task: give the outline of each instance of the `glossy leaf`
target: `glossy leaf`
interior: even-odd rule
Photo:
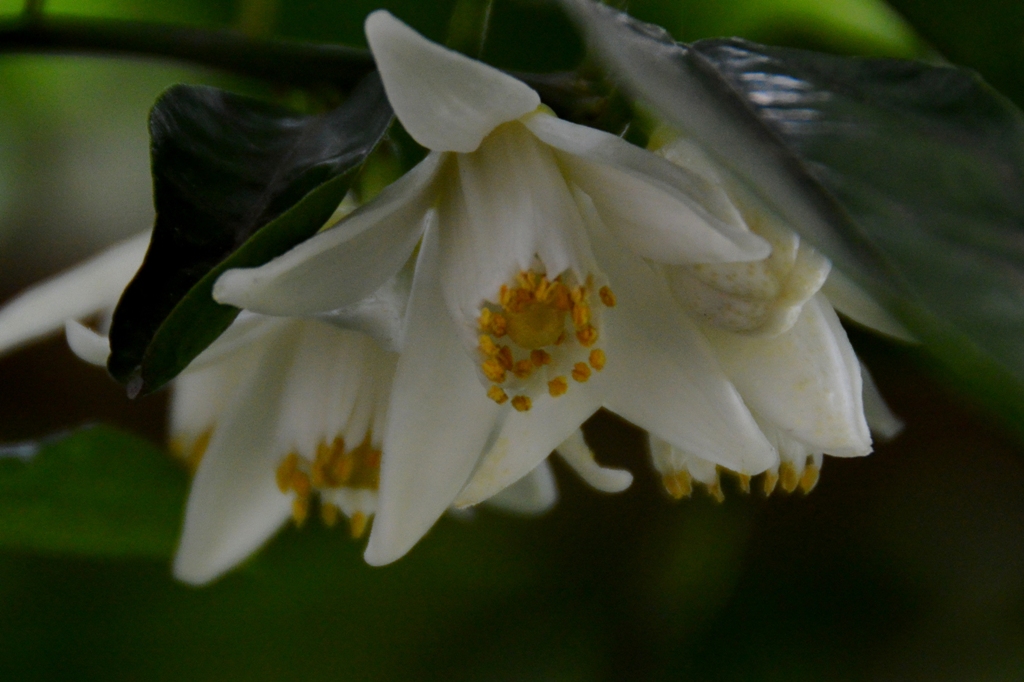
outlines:
[[[564,3],[583,27],[591,45],[630,91],[653,107],[662,118],[703,144],[728,170],[757,193],[926,342],[960,380],[1017,424],[1024,415],[1024,174],[1024,119],[1019,111],[970,71],[897,60],[846,58],[799,50],[767,47],[735,39],[677,45],[661,30],[585,0],[568,0]]]
[[[27,450],[0,459],[0,547],[98,556],[169,557],[176,543],[187,486],[187,476],[165,453],[144,439],[106,427],[90,427],[58,440],[40,445],[34,452]]]
[[[114,377],[129,384],[129,394],[153,391],[174,377],[231,323],[238,309],[215,303],[210,295],[215,278],[228,267],[251,267],[264,263],[315,233],[331,215],[366,158],[382,137],[393,116],[376,73],[369,75],[342,106],[317,116],[302,115],[255,100],[206,87],[175,86],[159,99],[151,114],[152,159],[157,220],[149,251],[138,274],[126,290],[115,313],[110,335],[112,352],[108,367]]]

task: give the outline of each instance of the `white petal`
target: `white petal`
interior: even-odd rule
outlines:
[[[237,393],[238,388],[256,368],[255,361],[263,357],[264,344],[256,341],[252,346],[239,348],[216,361],[197,367],[192,364],[176,378],[172,385],[169,412],[169,430],[172,443],[177,443],[185,451],[205,433],[212,430]],[[273,343],[275,338],[271,337],[266,342]]]
[[[613,493],[622,492],[631,485],[633,478],[631,472],[621,469],[601,466],[596,461],[592,452],[585,441],[582,433],[578,428],[562,443],[557,448],[558,453],[580,476],[587,483],[594,488],[603,492]]]
[[[556,502],[558,498],[558,492],[553,473],[547,461],[543,461],[528,474],[486,501],[489,506],[506,511],[524,515],[533,515],[542,513],[550,509]]]
[[[0,353],[7,351],[61,330],[68,319],[80,319],[113,307],[141,264],[149,242],[150,231],[148,231],[116,245],[79,265],[27,290],[6,304],[0,311]]]
[[[402,326],[410,293],[413,270],[411,261],[397,274],[382,285],[379,289],[360,301],[325,314],[317,318],[338,328],[361,332],[375,340],[380,347],[388,351],[399,352],[403,344],[402,333]]]
[[[291,367],[291,349],[296,341],[293,330],[288,330],[267,344],[264,357],[240,388],[217,428],[194,478],[186,508],[183,532],[174,563],[174,574],[178,579],[194,584],[204,584],[216,578],[243,560],[261,546],[289,517],[292,499],[279,491],[275,479],[275,472],[282,455],[278,450],[276,435],[279,421],[280,397]]]
[[[676,263],[726,262],[758,260],[769,256],[770,248],[767,242],[750,231],[721,185],[605,132],[581,126],[540,113],[524,119],[524,124],[545,142],[563,151],[560,157],[572,180],[592,198],[607,225],[638,254],[659,262]]]
[[[374,200],[358,209],[336,226],[324,231],[258,268],[228,270],[215,283],[213,294],[217,301],[266,314],[298,316],[325,313],[356,302],[374,292],[398,271],[408,259],[421,235],[423,218],[433,199],[433,181],[444,165],[445,154],[430,154],[421,163],[382,191]]]
[[[863,385],[863,400],[865,416],[871,432],[875,436],[883,440],[890,440],[896,437],[904,428],[904,423],[890,409],[877,387],[869,371],[862,363],[861,370]]]
[[[663,276],[612,237],[585,197],[579,197],[590,223],[594,252],[618,300],[616,307],[604,310],[605,331],[602,343],[608,360],[602,378],[610,384],[604,402],[606,407],[678,448],[741,473],[756,474],[775,462],[775,454],[736,390],[718,364],[708,343],[675,301]]]
[[[482,300],[497,301],[500,288],[521,271],[531,270],[539,257],[551,279],[569,268],[582,280],[595,269],[579,211],[550,150],[516,122],[493,134],[476,153],[457,156],[459,183],[447,189],[439,205],[441,276],[447,304],[465,328],[465,342],[473,349],[476,345],[476,320]]]
[[[74,320],[67,320],[65,324],[65,335],[70,348],[78,357],[84,361],[97,366],[105,367],[110,353],[109,338],[94,331]]]
[[[773,338],[753,338],[709,328],[706,332],[723,366],[751,408],[791,437],[805,444],[812,450],[839,456],[867,455],[871,450],[871,441],[863,409],[860,364],[834,311],[822,295],[818,294],[806,303],[799,319],[789,331]]]
[[[429,529],[447,509],[470,476],[491,437],[503,409],[485,397],[472,360],[466,355],[440,293],[437,227],[431,221],[426,230],[417,263],[404,336],[407,340],[396,371],[388,420],[384,436],[378,510],[364,558],[372,565],[388,564],[404,555]]]
[[[600,378],[594,377],[586,384],[574,384],[565,395],[555,398],[543,394],[535,399],[532,409],[526,412],[509,412],[495,441],[478,466],[469,482],[456,499],[456,506],[469,506],[488,499],[521,479],[540,464],[588,418],[600,407],[600,396],[594,389]]]
[[[366,37],[380,73],[387,96],[398,118],[412,137],[423,146],[436,151],[472,152],[478,147],[482,139],[500,124],[514,120],[538,107],[541,98],[529,86],[489,66],[429,41],[387,12],[380,10],[368,15],[365,25]]]
[[[833,268],[821,290],[826,296],[835,310],[856,323],[897,339],[910,343],[919,343],[909,330],[850,279]]]

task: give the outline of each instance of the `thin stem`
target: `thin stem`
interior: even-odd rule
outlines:
[[[56,18],[25,14],[13,20],[0,21],[0,53],[68,53],[114,55],[125,54],[147,57],[165,58],[226,71],[236,74],[299,87],[339,87],[348,90],[375,67],[372,57],[367,51],[341,46],[273,40],[256,40],[231,31],[108,19]]]

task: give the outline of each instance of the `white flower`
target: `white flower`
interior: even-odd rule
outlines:
[[[84,328],[73,322],[98,315],[102,317],[99,327],[104,330],[108,326],[113,309],[122,292],[141,264],[148,246],[150,233],[146,231],[108,249],[73,268],[28,289],[7,303],[0,311],[0,355],[53,334],[68,326],[68,340],[77,354],[87,356],[99,363],[105,360],[110,346],[96,345],[94,336],[80,333]]]
[[[780,482],[788,493],[800,486],[806,493],[815,486],[824,454],[843,457],[862,456],[873,451],[864,401],[868,401],[872,430],[884,437],[891,437],[901,428],[898,420],[891,414],[858,360],[828,298],[820,291],[830,274],[830,262],[805,243],[759,199],[713,165],[696,143],[660,129],[652,138],[652,147],[670,161],[687,167],[726,189],[749,227],[772,244],[771,256],[758,262],[663,267],[674,294],[700,324],[719,361],[779,454],[779,460],[768,470],[762,486],[767,494]],[[670,493],[677,497],[689,495],[692,479],[705,484],[714,496],[721,498],[717,470],[710,462],[651,437],[652,459]],[[831,288],[845,300],[855,299],[854,317],[902,338],[909,338],[902,326],[842,279]],[[741,485],[748,489],[749,478],[741,474]]]
[[[371,564],[387,563],[403,555],[452,503],[473,505],[523,477],[559,446],[609,488],[618,489],[628,482],[621,474],[597,469],[576,431],[580,423],[604,405],[678,448],[748,475],[761,472],[778,458],[694,322],[674,298],[663,274],[645,259],[673,265],[760,260],[769,254],[769,244],[750,231],[722,187],[606,133],[561,121],[542,108],[533,89],[498,71],[427,41],[382,10],[368,17],[365,30],[390,100],[400,121],[417,141],[432,150],[426,160],[345,221],[258,269],[229,271],[216,283],[215,299],[262,313],[289,316],[321,314],[357,301],[392,276],[421,242],[384,439],[378,511],[365,556]]]

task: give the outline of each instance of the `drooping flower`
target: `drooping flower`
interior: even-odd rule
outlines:
[[[762,260],[771,246],[748,229],[726,192],[701,176],[603,132],[562,121],[543,108],[534,90],[505,74],[427,41],[383,10],[366,19],[367,38],[395,113],[416,141],[432,150],[423,162],[335,228],[322,233],[259,269],[229,271],[218,281],[213,295],[220,301],[273,315],[316,315],[353,303],[391,276],[421,243],[383,443],[385,451],[377,516],[365,556],[371,564],[387,563],[406,553],[450,504],[473,505],[523,477],[562,443],[574,443],[578,425],[603,405],[679,448],[751,476],[771,466],[778,456],[654,262],[678,265]]]
[[[788,493],[800,487],[807,493],[816,485],[824,454],[843,457],[862,456],[873,451],[867,414],[871,414],[871,430],[884,437],[893,437],[900,427],[857,359],[830,301],[822,291],[832,264],[801,239],[769,207],[709,160],[697,143],[661,129],[652,136],[652,148],[672,162],[686,167],[725,189],[750,228],[773,245],[769,257],[755,262],[662,266],[675,298],[688,309],[709,341],[718,360],[780,457],[766,473],[762,488],[767,495],[780,483]],[[669,492],[678,498],[689,494],[692,479],[704,484],[714,496],[721,498],[717,469],[709,461],[651,437],[651,457]],[[859,296],[842,280],[831,289],[859,301],[852,313],[862,321],[901,338],[909,338],[900,325],[869,299]],[[749,478],[740,473],[741,486],[749,488]]]

